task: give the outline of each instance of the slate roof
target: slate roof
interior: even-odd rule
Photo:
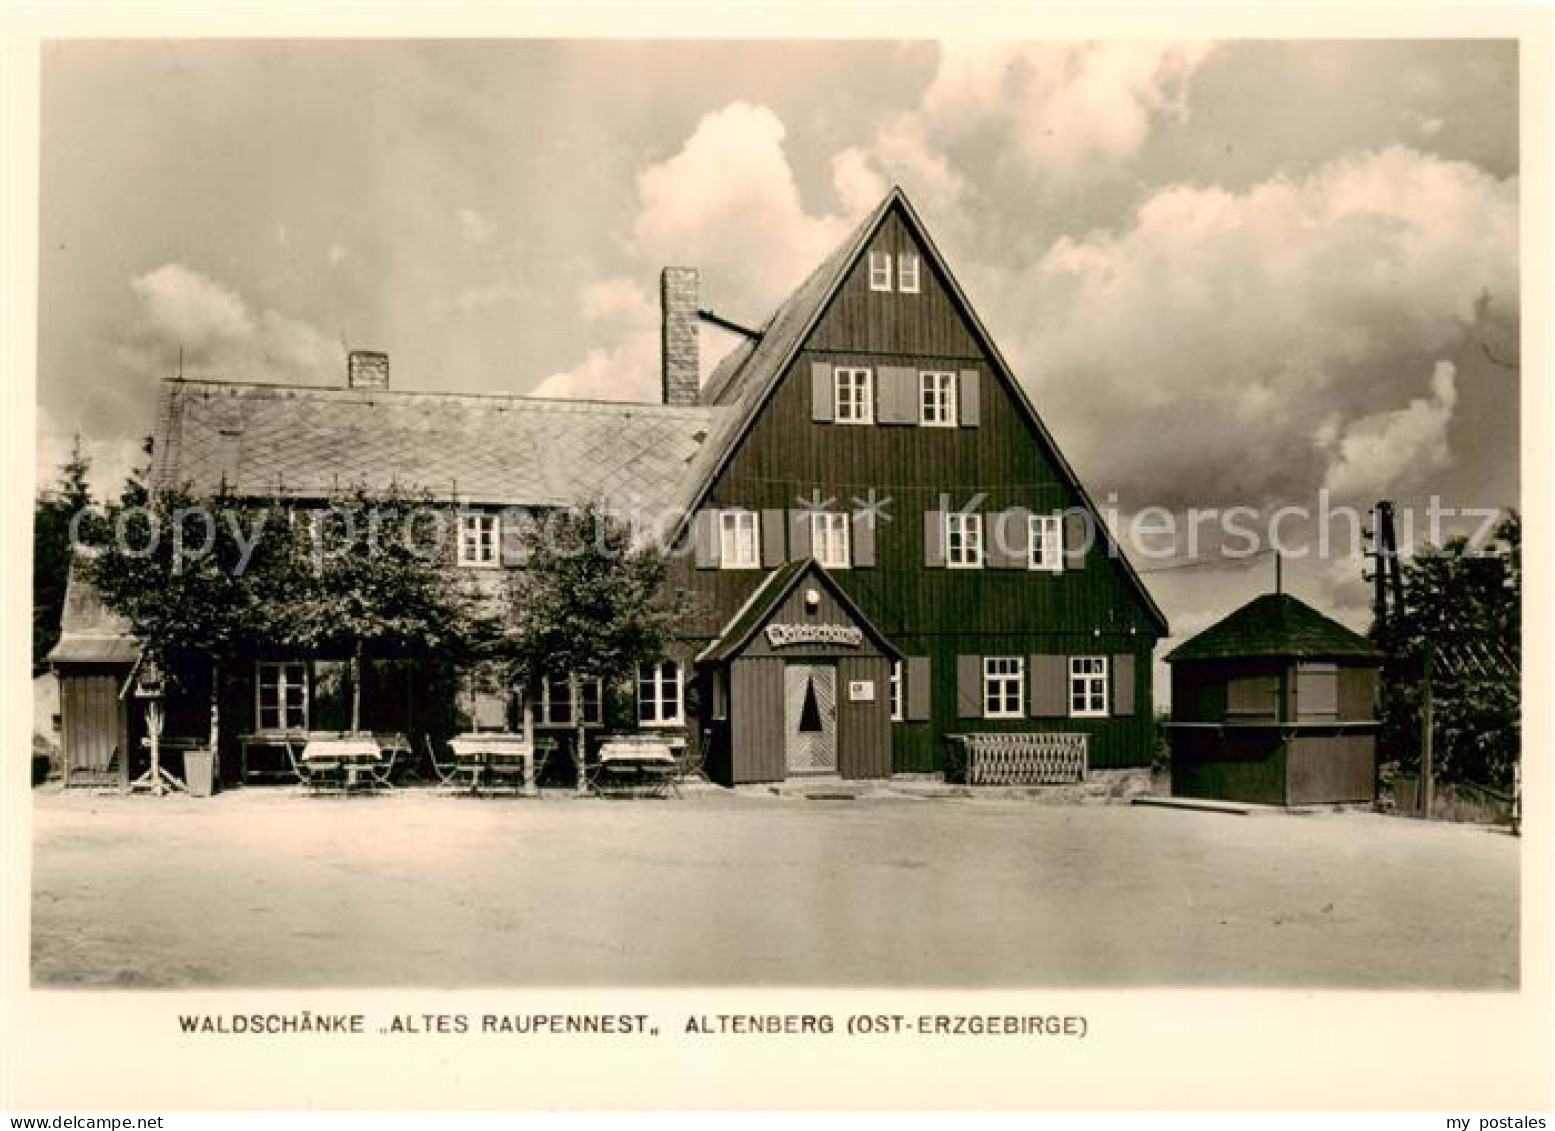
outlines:
[[[240,495],[312,498],[359,486],[379,491],[394,486],[485,504],[561,506],[601,498],[656,513],[669,506],[723,409],[534,398],[508,395],[476,395],[170,379],[163,383],[152,474],[158,485],[189,485],[210,492],[222,485]]]
[[[51,663],[134,663],[140,656],[139,648],[131,636],[129,622],[107,609],[96,589],[81,576],[78,568],[73,567],[69,574],[61,622],[61,637],[46,659]]]
[[[1259,657],[1289,657],[1299,659],[1381,658],[1382,653],[1363,637],[1286,593],[1261,595],[1173,650],[1165,659],[1169,662]]]

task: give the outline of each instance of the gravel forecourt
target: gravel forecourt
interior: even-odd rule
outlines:
[[[1149,986],[1513,989],[1518,985],[1519,841],[1498,829],[1424,823],[1359,811],[1245,816],[1106,804],[1051,806],[1016,800],[887,797],[846,801],[700,789],[678,800],[480,799],[413,790],[375,797],[308,797],[288,789],[234,791],[208,799],[127,797],[41,789],[34,793],[32,977],[37,987],[371,987],[785,985],[926,987]]]

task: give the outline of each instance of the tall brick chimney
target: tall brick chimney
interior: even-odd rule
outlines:
[[[389,357],[387,353],[363,350],[351,350],[348,355],[348,387],[355,389],[387,389],[389,385]]]
[[[665,405],[696,405],[700,399],[700,376],[698,322],[699,274],[697,268],[665,267],[661,275],[661,318],[662,399]]]

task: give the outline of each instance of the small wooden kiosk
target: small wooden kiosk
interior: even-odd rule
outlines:
[[[1283,805],[1369,801],[1375,796],[1375,709],[1381,653],[1366,639],[1286,593],[1263,594],[1171,652],[1166,659],[1172,667],[1172,793],[1177,796]]]

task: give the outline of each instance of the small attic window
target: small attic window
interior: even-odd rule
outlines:
[[[870,290],[880,292],[890,292],[892,288],[892,258],[890,254],[885,252],[871,252],[869,259]]]
[[[903,254],[898,257],[897,290],[901,293],[917,294],[920,290],[920,262],[918,254]]]

